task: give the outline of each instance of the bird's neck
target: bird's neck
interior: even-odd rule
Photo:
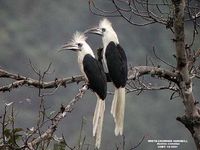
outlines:
[[[88,54],[95,58],[95,56],[93,52],[91,51],[79,51],[78,54],[78,61],[79,63],[83,62],[83,60],[86,54],[87,55]]]
[[[95,58],[95,56],[91,48],[87,47],[89,48],[83,49],[85,50],[78,51],[77,55],[79,56],[77,57],[83,57],[88,54]]]
[[[118,38],[116,34],[107,34],[107,35],[102,37],[102,39],[104,50],[110,42],[114,42],[116,45],[120,43],[119,42]]]

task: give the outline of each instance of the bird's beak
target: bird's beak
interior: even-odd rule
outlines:
[[[103,34],[102,30],[98,27],[93,27],[95,28],[88,29],[83,33],[87,34],[89,33],[93,34],[102,35]]]
[[[72,43],[67,43],[69,44],[64,44],[61,48],[61,49],[57,51],[60,52],[66,50],[70,50],[75,51],[79,50],[78,46]]]

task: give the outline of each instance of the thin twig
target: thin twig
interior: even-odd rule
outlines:
[[[65,107],[62,106],[60,112],[57,113],[53,119],[52,117],[52,125],[40,136],[30,142],[27,143],[28,146],[30,150],[34,150],[34,146],[41,142],[45,139],[51,138],[53,134],[56,130],[59,122],[65,117],[67,112],[71,112],[73,108],[73,107],[83,96],[87,90],[88,89],[87,85],[84,85],[79,91],[79,93],[71,100],[69,104]]]

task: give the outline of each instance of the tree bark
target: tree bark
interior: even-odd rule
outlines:
[[[183,123],[185,126],[191,133],[195,142],[197,150],[200,150],[200,120],[199,107],[198,107],[193,94],[192,84],[192,80],[191,80],[188,68],[188,60],[186,51],[185,46],[184,20],[185,0],[172,0],[172,2],[174,6],[174,19],[175,43],[176,49],[177,67],[177,71],[178,71],[180,76],[179,79],[180,79],[178,83],[185,108],[185,115],[181,117],[177,117],[177,120]]]

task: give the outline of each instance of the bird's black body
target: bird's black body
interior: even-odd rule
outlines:
[[[127,60],[126,55],[123,49],[119,44],[115,44],[114,42],[111,42],[107,45],[105,53],[105,57],[107,62],[108,72],[109,70],[109,75],[114,84],[116,88],[125,87],[127,79],[127,75],[128,71],[127,66]]]
[[[97,60],[89,54],[87,54],[84,56],[83,63],[83,68],[86,75],[89,81],[89,88],[92,89],[103,101],[106,97],[107,91],[107,83],[106,76],[104,72],[103,68],[99,61]]]
[[[111,113],[113,116],[115,123],[115,135],[123,135],[124,118],[125,110],[125,98],[126,92],[125,87],[127,80],[128,69],[127,68],[127,60],[126,55],[123,49],[119,44],[118,36],[112,27],[112,24],[108,19],[104,18],[99,22],[99,26],[91,29],[87,30],[87,33],[92,33],[97,34],[102,36],[103,50],[103,57],[104,63],[107,69],[108,73],[107,79],[111,79],[115,87],[113,100],[112,102],[111,109]],[[98,60],[102,60],[100,56]],[[101,52],[100,50],[98,54],[102,53]]]
[[[97,101],[94,113],[93,120],[93,135],[95,138],[95,147],[99,149],[100,148],[102,132],[105,108],[105,100],[107,93],[107,82],[105,73],[102,64],[96,59],[95,58],[94,54],[91,48],[87,43],[86,41],[86,37],[84,33],[76,32],[73,37],[72,41],[64,45],[63,46],[63,50],[72,50],[77,52],[79,68],[82,73],[87,80],[88,88],[90,88],[95,94],[97,98]]]

